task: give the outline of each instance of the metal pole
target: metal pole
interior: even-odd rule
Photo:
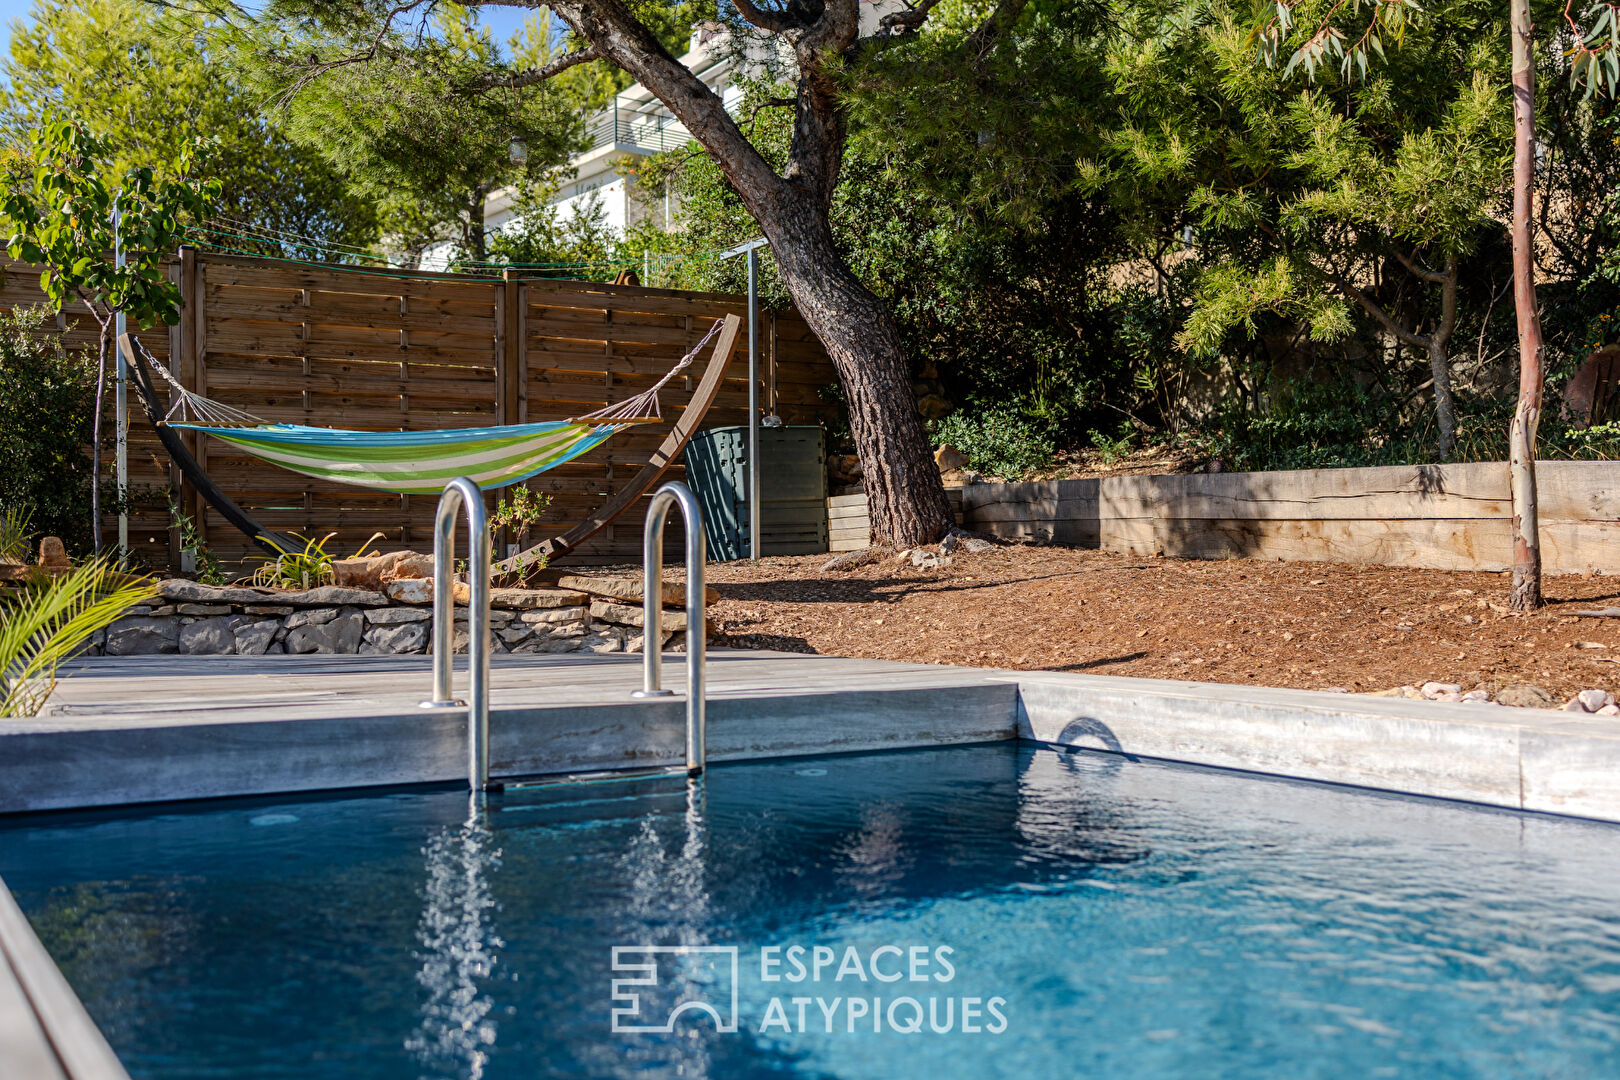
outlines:
[[[760,515],[761,489],[759,462],[759,426],[760,418],[758,402],[757,304],[758,247],[752,247],[747,251],[748,309],[748,403],[749,419],[748,442],[748,489],[750,556],[756,562],[761,556],[761,534]]]
[[[489,787],[489,756],[490,590],[489,573],[492,551],[482,494],[471,478],[459,477],[448,483],[438,504],[434,526],[434,585],[432,637],[433,667],[433,698],[420,704],[424,708],[468,708],[468,784],[475,793]],[[454,581],[455,525],[458,510],[465,509],[469,536],[470,598],[468,616],[469,646],[469,691],[466,703],[451,697],[454,617]]]
[[[119,502],[118,519],[118,542],[120,562],[127,563],[130,555],[127,504],[128,480],[127,466],[128,438],[127,363],[122,349],[115,348],[116,363],[115,394],[115,484]],[[121,243],[121,210],[119,205],[120,191],[113,204],[114,258],[115,268],[123,269],[126,262]],[[126,315],[120,310],[115,315],[115,342],[128,331]]]
[[[706,693],[705,684],[706,634],[704,574],[706,539],[700,508],[690,489],[680,482],[670,482],[659,488],[652,499],[644,527],[644,592],[643,617],[644,687],[632,694],[633,698],[670,696],[672,692],[661,688],[662,612],[662,539],[667,513],[677,504],[681,509],[685,530],[686,585],[687,717],[686,762],[688,776],[701,776],[706,764]]]

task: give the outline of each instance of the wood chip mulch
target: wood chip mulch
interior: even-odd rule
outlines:
[[[1561,703],[1583,688],[1620,689],[1620,619],[1575,618],[1573,610],[1620,604],[1620,580],[1603,576],[1547,578],[1548,608],[1524,617],[1506,611],[1507,574],[1321,564],[1175,560],[1052,547],[1004,547],[977,554],[956,553],[950,566],[925,571],[890,559],[842,573],[821,573],[827,555],[787,557],[709,566],[707,575],[723,597],[712,609],[727,645],[916,662],[1373,692],[1432,680],[1492,691],[1517,683],[1539,684]]]

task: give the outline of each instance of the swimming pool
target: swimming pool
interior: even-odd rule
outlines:
[[[984,1077],[1588,1077],[1616,1075],[1620,1051],[1620,828],[1011,743],[714,766],[700,795],[664,783],[510,792],[469,823],[463,791],[427,790],[14,819],[0,829],[0,874],[134,1077],[720,1077],[961,1078]]]

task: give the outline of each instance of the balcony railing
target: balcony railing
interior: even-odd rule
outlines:
[[[690,142],[692,137],[684,126],[665,115],[632,112],[617,107],[603,111],[590,119],[586,128],[590,151],[613,145],[624,145],[654,153],[676,149]]]

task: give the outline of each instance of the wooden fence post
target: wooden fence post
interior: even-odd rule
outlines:
[[[202,377],[199,344],[204,318],[196,247],[187,245],[180,248],[180,281],[182,308],[179,326],[179,346],[176,373],[181,383],[194,393],[205,393]],[[189,486],[180,503],[194,523],[199,538],[206,537],[206,504],[199,492]],[[203,437],[188,431],[183,437],[187,449],[202,468],[206,465]]]

